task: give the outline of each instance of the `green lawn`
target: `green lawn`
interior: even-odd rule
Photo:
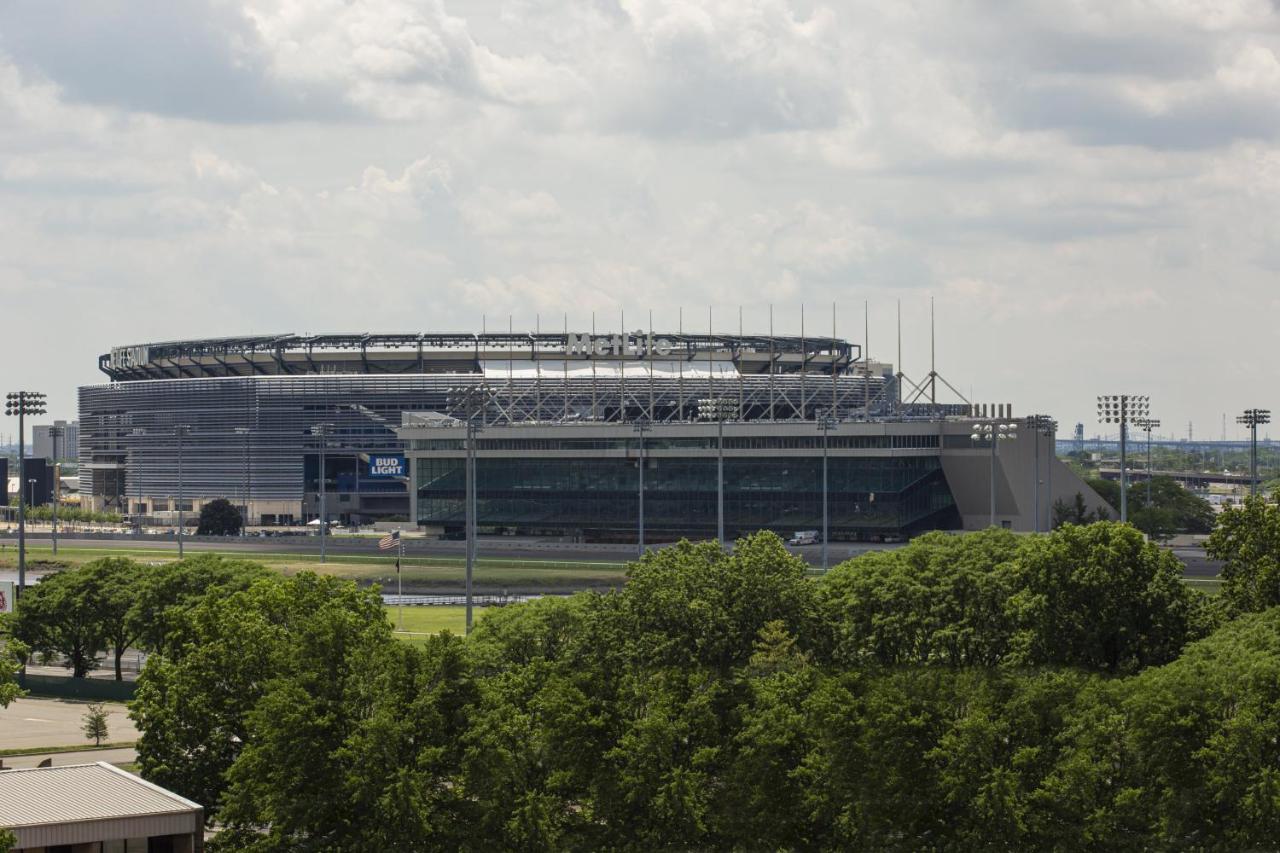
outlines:
[[[570,590],[593,586],[620,586],[625,578],[626,562],[488,558],[480,557],[476,562],[474,581],[478,589],[488,592],[498,592],[507,587]],[[228,558],[260,562],[285,574],[313,571],[360,581],[380,583],[386,591],[393,591],[396,584],[393,561],[384,555],[335,554],[322,564],[317,555],[263,552],[233,552],[220,552]],[[89,548],[60,548],[56,559],[48,546],[29,547],[27,551],[29,569],[75,566],[105,556],[123,556],[145,563],[164,563],[176,559],[176,550],[132,548],[126,541],[115,544]],[[465,561],[462,557],[406,557],[403,562],[403,581],[413,586],[461,587],[464,581]],[[15,568],[17,560],[16,544],[0,551],[0,568]],[[203,548],[188,548],[188,555],[204,553]]]
[[[465,634],[465,606],[403,606],[403,634],[399,629],[399,608],[390,605],[384,609],[398,639],[410,642],[421,642],[429,635],[434,635],[446,630],[458,635]],[[485,608],[473,608],[473,620],[477,621],[483,616]]]

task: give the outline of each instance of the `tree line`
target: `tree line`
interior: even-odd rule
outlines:
[[[444,634],[417,646],[395,640],[376,591],[307,572],[287,579],[254,566],[205,556],[174,565],[147,621],[156,625],[140,642],[152,650],[131,709],[140,731],[138,766],[147,778],[203,803],[220,830],[212,850],[662,850],[1275,849],[1280,830],[1280,546],[1280,511],[1256,500],[1226,514],[1209,542],[1211,555],[1226,562],[1221,595],[1208,597],[1183,583],[1181,564],[1129,526],[1106,522],[1025,537],[998,530],[965,535],[928,534],[899,549],[858,556],[816,581],[771,533],[744,538],[730,554],[713,543],[681,543],[636,561],[622,590],[545,599],[492,612],[464,639]]]

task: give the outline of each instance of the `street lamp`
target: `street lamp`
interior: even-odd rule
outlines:
[[[723,426],[725,419],[733,415],[736,408],[736,401],[721,397],[700,398],[697,409],[699,417],[705,420],[715,419],[717,427],[717,539],[722,548],[725,544],[724,519]]]
[[[18,564],[19,572],[17,595],[21,596],[25,583],[25,507],[21,485],[25,478],[25,417],[46,414],[46,395],[38,392],[20,391],[6,394],[5,416],[17,416],[19,420],[19,487],[18,491],[19,511],[19,547]]]
[[[328,528],[326,499],[327,491],[326,460],[326,450],[328,437],[332,434],[334,424],[326,422],[312,426],[311,432],[319,441],[319,470],[318,474],[320,545],[320,563],[326,562],[326,545]]]
[[[1270,423],[1270,410],[1258,409],[1248,409],[1236,419],[1238,423],[1249,426],[1251,434],[1250,469],[1251,473],[1251,496],[1256,496],[1258,483],[1257,462],[1257,429],[1259,425],[1265,425]]]
[[[465,631],[469,635],[473,624],[473,579],[476,550],[476,485],[475,436],[484,427],[476,423],[476,416],[485,413],[490,389],[482,383],[451,388],[447,390],[446,405],[450,410],[461,414],[466,426],[465,499],[466,572],[465,577],[466,618]]]
[[[645,487],[644,480],[645,458],[645,433],[651,429],[651,423],[646,420],[639,420],[632,425],[634,430],[638,435],[638,544],[637,557],[643,557],[645,549]]]
[[[973,424],[970,438],[975,444],[988,443],[991,449],[990,462],[990,526],[996,526],[996,458],[1000,441],[1017,440],[1017,423],[1006,421],[990,421]]]
[[[184,424],[176,424],[173,429],[177,441],[178,463],[178,495],[177,499],[178,519],[178,549],[180,560],[184,555],[185,521],[183,455],[184,437],[190,433],[192,429],[190,425]]]
[[[831,409],[817,416],[817,425],[822,433],[822,529],[821,556],[822,568],[825,573],[829,569],[828,553],[829,519],[828,458],[828,434],[830,430],[837,427],[839,422],[833,413],[835,409]]]
[[[58,446],[58,439],[64,435],[64,427],[55,424],[49,428],[52,445],[52,450],[54,469],[54,477],[51,514],[51,529],[52,553],[56,556],[58,552],[58,541],[57,512],[60,496],[61,479]]]
[[[1147,417],[1133,419],[1134,425],[1146,432],[1146,446],[1147,458],[1146,463],[1147,489],[1146,504],[1148,509],[1152,508],[1152,459],[1151,455],[1153,430],[1161,426],[1161,420]]]
[[[140,537],[142,530],[143,514],[142,510],[143,502],[142,462],[135,459],[134,467],[137,474],[137,503],[135,508],[138,518],[135,524],[135,538]],[[144,428],[132,428],[130,434],[133,438],[140,439],[147,434]],[[133,451],[136,455],[137,442],[134,442]]]
[[[250,447],[250,440],[251,430],[247,427],[234,427],[232,432],[244,438],[244,483],[243,512],[240,532],[241,538],[245,537],[248,523],[251,488]]]
[[[1128,519],[1127,506],[1127,428],[1129,423],[1134,420],[1148,417],[1150,413],[1149,396],[1143,395],[1099,395],[1097,399],[1098,420],[1105,424],[1115,423],[1119,425],[1120,443],[1120,478],[1121,522],[1126,523]]]
[[[1055,438],[1057,423],[1049,415],[1029,415],[1024,422],[1024,426],[1029,430],[1033,431],[1035,441],[1034,450],[1034,486],[1035,532],[1040,532],[1041,515],[1040,506],[1039,439],[1042,434],[1049,437],[1056,446]],[[1047,490],[1049,494],[1049,499],[1052,503],[1051,479],[1053,459],[1056,455],[1056,447],[1054,445],[1048,467],[1048,478]],[[1052,518],[1050,518],[1050,527],[1052,527]]]

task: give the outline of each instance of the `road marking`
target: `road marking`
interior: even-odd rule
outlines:
[[[55,721],[41,718],[23,718],[24,721],[29,722],[48,723],[52,723]]]

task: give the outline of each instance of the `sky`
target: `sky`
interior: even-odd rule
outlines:
[[[92,3],[0,2],[0,299],[4,345],[0,386],[48,393],[51,417],[74,418],[77,386],[104,381],[96,359],[115,345],[245,334],[548,328],[612,330],[645,326],[707,328],[753,333],[798,331],[830,332],[862,344],[868,318],[871,358],[897,361],[896,312],[901,304],[903,369],[916,380],[929,370],[929,306],[936,305],[937,370],[966,396],[1096,431],[1096,394],[1147,394],[1166,435],[1207,437],[1242,435],[1233,418],[1244,407],[1280,408],[1274,346],[1280,311],[1280,11],[1272,0],[840,0],[98,0]]]

